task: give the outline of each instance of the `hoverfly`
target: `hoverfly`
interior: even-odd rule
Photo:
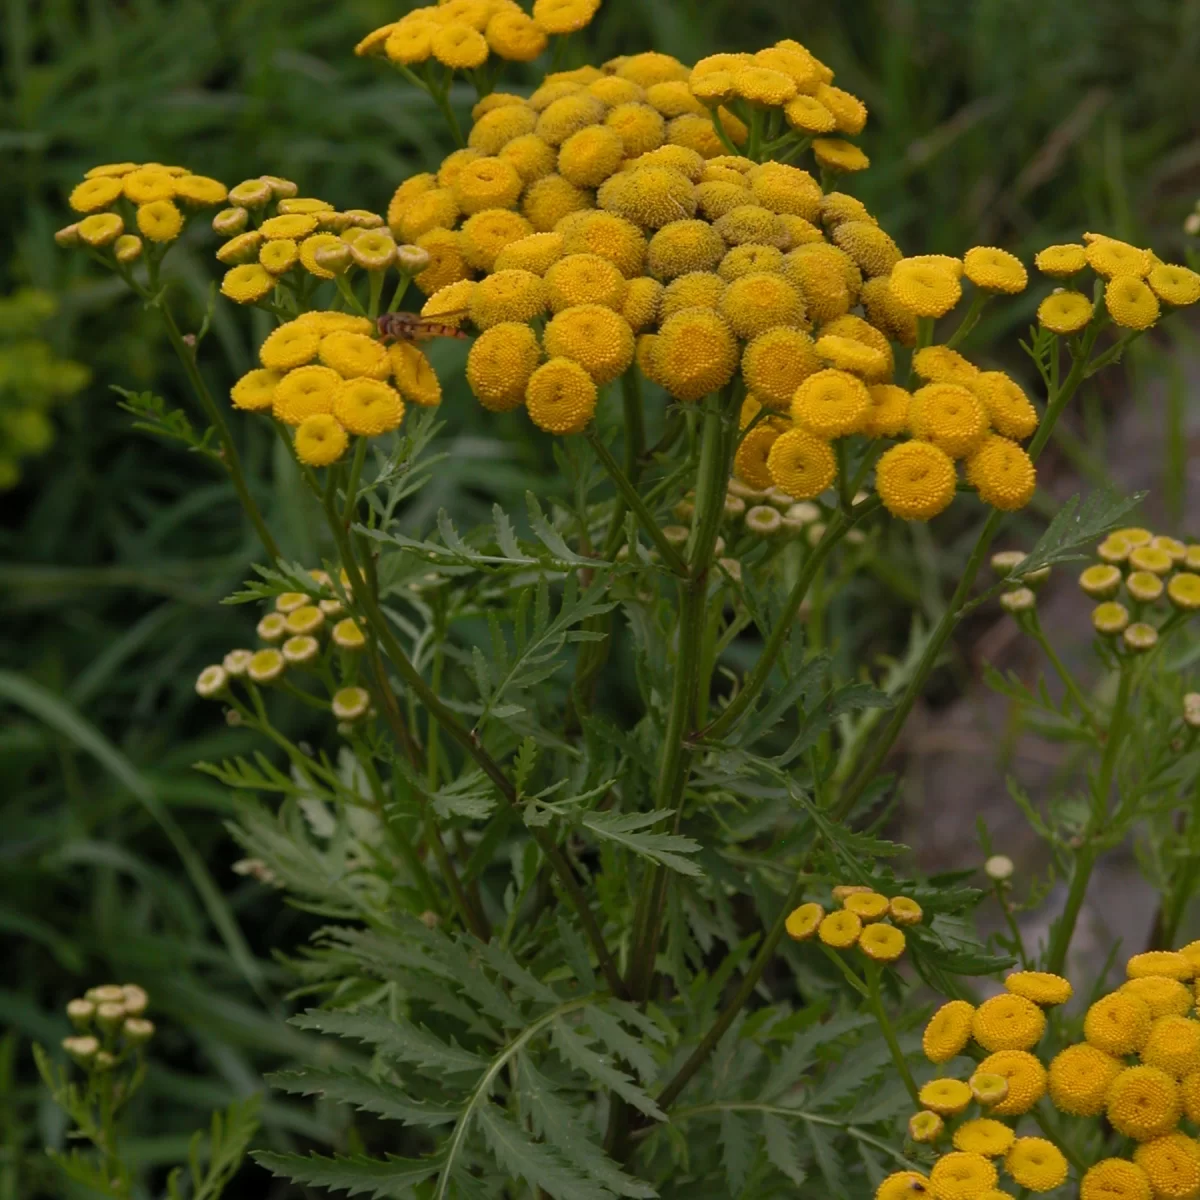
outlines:
[[[396,312],[386,313],[378,317],[377,326],[380,338],[385,342],[393,341],[413,344],[441,337],[467,339],[469,335],[450,323],[468,315],[466,308],[426,317],[410,312]]]

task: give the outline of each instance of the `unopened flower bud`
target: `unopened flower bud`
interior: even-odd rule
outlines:
[[[354,722],[367,713],[370,703],[370,695],[364,688],[351,686],[340,689],[334,694],[331,704],[332,711],[339,720],[345,722]]]
[[[106,1050],[101,1050],[95,1054],[93,1061],[93,1065],[96,1070],[110,1070],[117,1065],[117,1060],[116,1056]]]
[[[874,889],[866,885],[851,885],[843,884],[832,887],[832,896],[835,901],[842,904],[850,895],[872,893]]]
[[[123,1002],[106,1002],[97,1006],[95,1017],[97,1026],[106,1033],[113,1033],[121,1026],[127,1016]]]
[[[746,529],[760,536],[770,536],[778,532],[783,526],[784,518],[775,507],[766,505],[756,505],[745,512],[744,523]]]
[[[786,513],[797,503],[792,496],[777,487],[773,486],[767,490],[765,497],[766,502],[776,507],[782,512]]]
[[[351,247],[342,242],[331,244],[317,248],[314,254],[314,259],[318,265],[335,275],[344,274],[349,268],[352,263]]]
[[[212,220],[212,228],[217,234],[228,237],[241,233],[247,228],[249,220],[249,214],[247,209],[239,206],[224,209],[215,214]]]
[[[59,246],[65,248],[72,248],[78,246],[80,241],[78,227],[78,222],[67,225],[55,232],[54,239]]]
[[[676,504],[672,511],[677,520],[683,522],[687,522],[691,521],[694,515],[695,509],[694,503],[689,500],[683,500]]]
[[[1006,593],[1000,597],[1000,605],[1011,613],[1016,614],[1030,611],[1034,609],[1036,604],[1036,598],[1032,590],[1026,587],[1022,587]]]
[[[746,510],[746,503],[744,499],[732,493],[727,493],[723,504],[724,514],[726,518],[735,519],[743,515]]]
[[[155,1026],[151,1021],[136,1017],[130,1017],[124,1023],[122,1030],[125,1039],[129,1045],[134,1046],[144,1045],[151,1039],[155,1032]]]
[[[1200,236],[1200,212],[1194,212],[1186,216],[1183,227],[1185,232],[1190,236]]]
[[[222,665],[210,665],[201,672],[195,683],[195,691],[203,698],[212,698],[222,693],[226,688],[228,681],[227,673]]]
[[[977,1072],[970,1077],[968,1083],[975,1098],[981,1105],[991,1106],[1000,1102],[1007,1097],[1009,1089],[1008,1081],[1006,1077],[997,1073],[987,1072]]]
[[[752,487],[736,477],[730,479],[727,486],[729,492],[740,497],[750,503],[756,503],[765,499],[766,494],[764,490]]]
[[[228,198],[232,206],[254,209],[262,207],[269,203],[274,197],[274,192],[270,184],[260,179],[250,179],[242,182],[231,188],[228,194]]]
[[[294,182],[285,178],[268,175],[264,175],[259,178],[270,187],[274,197],[280,200],[294,198],[298,193],[298,185]]]
[[[95,1014],[95,1004],[87,999],[78,998],[70,1001],[66,1007],[66,1013],[73,1026],[78,1030],[86,1030],[90,1025],[92,1019]]]
[[[100,1042],[93,1036],[74,1036],[63,1039],[61,1043],[62,1049],[79,1065],[84,1066],[90,1063],[95,1057],[100,1049]]]
[[[1130,650],[1137,653],[1149,651],[1155,646],[1158,640],[1157,630],[1150,624],[1143,622],[1136,622],[1125,628],[1123,636],[1125,645]]]
[[[984,865],[985,874],[995,882],[1004,882],[1011,878],[1014,871],[1013,861],[1007,855],[993,855],[987,859]]]
[[[1124,605],[1114,601],[1108,601],[1097,606],[1092,612],[1092,623],[1097,632],[1109,636],[1114,636],[1121,633],[1128,625],[1130,618],[1129,613]]]
[[[941,1116],[928,1110],[915,1113],[910,1119],[908,1125],[909,1137],[915,1142],[921,1144],[930,1144],[936,1141],[944,1129],[944,1122]]]
[[[119,985],[98,985],[88,990],[84,997],[98,1005],[104,1003],[121,1003],[123,999],[123,992]]]
[[[1185,723],[1192,728],[1200,730],[1200,693],[1192,692],[1186,694],[1183,698],[1183,718]]]
[[[418,275],[429,267],[431,257],[428,250],[423,247],[411,244],[402,244],[397,247],[396,254],[396,262],[399,269],[407,275]]]
[[[669,544],[675,547],[681,547],[686,544],[690,535],[688,528],[682,525],[670,525],[663,528],[662,532],[665,539]]]
[[[1122,573],[1118,567],[1108,562],[1090,566],[1081,572],[1078,582],[1082,590],[1088,595],[1098,599],[1108,599],[1115,595],[1122,581]]]
[[[126,265],[135,261],[141,257],[143,250],[143,243],[141,238],[132,234],[124,234],[117,238],[113,245],[114,256],[117,262]]]
[[[426,910],[420,915],[419,919],[425,926],[431,930],[437,928],[440,922],[440,916],[431,910]]]
[[[809,544],[814,547],[819,543],[826,533],[827,527],[826,522],[818,521],[811,524],[807,527],[806,537]]]
[[[224,715],[227,726],[231,727],[238,727],[242,725],[244,720],[241,713],[234,709],[226,709]]]
[[[741,564],[738,560],[727,557],[722,557],[718,560],[718,564],[722,571],[735,583],[740,583],[742,578],[742,568]]]
[[[141,1017],[145,1012],[149,1002],[148,994],[143,988],[135,984],[127,984],[122,986],[123,1002],[126,1013],[132,1017]]]
[[[384,224],[384,220],[379,214],[363,209],[351,209],[343,211],[342,215],[350,225],[366,229],[381,228]]]

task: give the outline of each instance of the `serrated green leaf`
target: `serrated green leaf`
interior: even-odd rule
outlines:
[[[723,1153],[723,1168],[728,1178],[733,1195],[740,1195],[748,1177],[755,1157],[754,1139],[748,1119],[730,1108],[721,1108],[719,1122],[719,1138]]]
[[[1082,499],[1077,494],[1063,504],[1029,555],[1012,569],[1010,575],[1019,578],[1047,566],[1084,557],[1080,552],[1083,548],[1098,542],[1120,525],[1145,497],[1145,492],[1124,496],[1111,489],[1101,489]]]
[[[671,815],[668,811],[657,811],[646,813],[624,813],[606,811],[589,813],[582,817],[580,824],[596,836],[686,876],[702,876],[703,872],[697,864],[683,855],[692,854],[701,849],[700,843],[684,835],[642,832],[649,826],[659,823]]]
[[[487,1144],[502,1167],[512,1175],[523,1179],[533,1186],[541,1188],[558,1200],[609,1200],[612,1193],[598,1185],[572,1165],[554,1148],[545,1143],[534,1142],[495,1105],[488,1104],[480,1107],[476,1115]]]
[[[400,1086],[387,1080],[373,1078],[359,1072],[330,1069],[303,1068],[297,1070],[274,1073],[266,1078],[272,1086],[290,1094],[308,1096],[317,1095],[406,1125],[434,1127],[457,1120],[459,1109],[436,1105],[409,1097]]]
[[[657,1120],[665,1120],[666,1116],[651,1097],[633,1082],[632,1078],[610,1064],[605,1056],[599,1053],[580,1035],[574,1031],[561,1019],[555,1019],[552,1028],[552,1043],[566,1063],[583,1071],[602,1086],[615,1092],[640,1111]]]
[[[311,1009],[291,1018],[291,1023],[301,1028],[366,1042],[377,1047],[385,1055],[430,1071],[452,1074],[483,1071],[487,1065],[485,1060],[452,1042],[444,1042],[425,1029],[404,1020],[395,1020],[378,1012]]]
[[[584,1010],[584,1018],[594,1034],[617,1059],[627,1061],[645,1085],[651,1083],[658,1074],[658,1064],[642,1042],[624,1029],[616,1018],[598,1006],[590,1006]]]
[[[807,1176],[795,1141],[794,1132],[782,1118],[769,1113],[763,1115],[762,1122],[768,1160],[792,1182],[798,1186],[804,1183]]]
[[[252,1156],[259,1165],[276,1176],[288,1179],[296,1183],[347,1192],[349,1196],[369,1195],[374,1200],[411,1200],[416,1195],[414,1188],[439,1169],[440,1160],[436,1158],[413,1160],[389,1155],[384,1161],[361,1155],[327,1157],[313,1153],[306,1155],[259,1151]]]

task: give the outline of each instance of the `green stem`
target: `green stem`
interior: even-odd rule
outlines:
[[[407,272],[400,270],[400,277],[387,309],[389,313],[397,311],[405,296],[412,278]]]
[[[374,321],[378,316],[384,281],[384,270],[370,270],[368,274],[368,317]]]
[[[866,970],[868,1001],[879,1025],[894,1063],[915,1106],[921,1108],[917,1087],[906,1059],[900,1047],[896,1033],[884,1005],[881,990],[882,967],[877,963],[869,961]]]
[[[849,517],[840,509],[834,513],[821,538],[806,558],[802,570],[784,604],[780,619],[765,643],[752,671],[737,694],[715,720],[699,734],[706,740],[715,741],[723,737],[755,702],[766,685],[777,660],[792,630],[796,617],[814,579],[828,555],[851,528],[881,505],[878,497],[872,496],[854,508]]]
[[[368,438],[358,436],[348,482],[345,486],[343,520],[347,525],[352,521],[357,505],[359,485],[365,460]]]
[[[952,349],[958,346],[965,339],[978,323],[984,309],[992,297],[991,294],[980,289],[976,289],[967,311],[951,336],[945,343],[946,347]]]
[[[1030,615],[1029,632],[1048,659],[1062,682],[1068,694],[1079,710],[1090,728],[1098,734],[1101,730],[1091,708],[1074,678],[1042,630],[1035,609]]]
[[[643,467],[643,456],[645,452],[645,427],[644,410],[639,373],[634,365],[621,378],[623,409],[624,446],[624,474],[630,485],[636,490]],[[623,536],[624,520],[628,507],[625,494],[619,491],[603,546],[603,558],[609,560],[616,554]]]
[[[330,505],[325,503],[326,516],[344,566],[349,574],[354,601],[360,608],[383,651],[413,695],[449,735],[478,765],[510,806],[519,811],[519,798],[513,785],[473,732],[465,727],[445,702],[430,688],[401,647],[375,597],[362,574],[351,545],[346,525]],[[586,897],[568,862],[547,830],[537,826],[529,826],[530,831],[577,913],[613,995],[625,996],[625,986]]]
[[[241,460],[224,414],[214,400],[199,370],[194,351],[185,341],[163,296],[158,306],[170,341],[187,375],[192,388],[208,419],[216,430],[222,449],[222,460],[228,472],[239,501],[254,527],[259,539],[273,563],[279,559],[279,550],[248,488]]]
[[[446,121],[457,147],[462,148],[466,146],[466,141],[464,137],[458,120],[448,99],[448,88],[449,80],[447,80],[447,86],[442,88],[431,88],[430,93]]]
[[[744,157],[742,150],[734,144],[725,130],[719,116],[719,107],[709,108],[709,112],[716,134],[728,153],[733,156]]]
[[[686,577],[688,572],[687,565],[674,547],[669,542],[635,487],[595,430],[594,426],[589,426],[586,436],[595,453],[619,491],[629,509],[634,512],[643,528],[654,543],[664,561],[675,574]]]
[[[1054,927],[1048,952],[1046,969],[1056,974],[1062,973],[1097,856],[1094,839],[1101,833],[1107,823],[1110,799],[1120,747],[1125,732],[1133,672],[1131,660],[1123,657],[1120,664],[1118,690],[1109,724],[1108,734],[1099,772],[1093,787],[1091,816],[1083,837],[1083,844],[1075,858],[1069,890],[1063,913]]]

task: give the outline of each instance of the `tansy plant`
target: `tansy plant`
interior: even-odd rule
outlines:
[[[259,1153],[261,1165],[302,1185],[383,1197],[838,1196],[994,1197],[998,1177],[984,1151],[1008,1137],[989,1125],[922,1179],[935,1124],[972,1099],[1019,1115],[1020,1078],[999,1058],[960,1086],[933,1088],[915,1052],[921,985],[958,998],[1010,962],[976,940],[967,915],[982,895],[959,879],[905,880],[884,864],[898,850],[868,826],[889,785],[881,768],[959,621],[1009,584],[971,594],[1003,523],[1034,496],[1037,460],[1079,386],[1171,310],[1200,300],[1200,275],[1098,232],[1041,251],[1033,262],[1038,316],[1026,346],[1045,387],[1040,397],[970,355],[969,340],[983,311],[1031,287],[1028,267],[1004,249],[976,246],[960,256],[906,254],[852,192],[867,109],[797,40],[688,65],[657,51],[562,70],[567,38],[596,15],[590,0],[447,0],[369,33],[357,48],[434,97],[460,146],[435,168],[345,211],[271,174],[226,187],[176,166],[124,163],[95,168],[69,197],[80,219],[58,235],[115,273],[160,313],[212,429],[201,431],[153,396],[128,398],[143,427],[183,441],[228,473],[264,546],[265,564],[234,601],[261,606],[235,648],[200,674],[196,690],[262,739],[260,753],[205,768],[236,791],[242,868],[327,922],[294,964],[310,1006],[294,1023],[332,1038],[327,1065],[274,1076],[274,1086],[367,1112],[333,1153]],[[837,671],[823,644],[830,604],[879,546],[958,503],[962,521],[983,520],[943,615],[876,686]],[[464,377],[489,419],[552,435],[562,488],[464,533],[443,513],[423,532],[403,519],[436,469],[442,381],[419,343],[441,335],[469,339]],[[207,325],[185,337],[173,315],[169,251],[189,220],[216,231],[221,295],[270,319],[257,366],[216,398],[198,370]],[[328,526],[321,563],[283,559],[236,455],[237,425],[269,423]],[[1105,497],[1069,504],[1011,573],[1030,577],[1107,536],[1134,504]],[[1037,1138],[1008,1131],[1016,1185],[1058,1184],[1060,1162]],[[1068,715],[1115,762],[1132,695],[1125,683],[1106,727],[1095,704]],[[545,77],[496,90],[502,67],[554,54]],[[292,741],[283,713],[314,709],[313,742]],[[1127,637],[1104,650],[1124,679],[1139,650]],[[467,122],[456,106],[465,82],[479,95]],[[1038,998],[1018,993],[1027,1021],[1044,1024]],[[906,1141],[903,1123],[916,1107],[932,1113]],[[1071,927],[1044,954],[1060,968]]]

